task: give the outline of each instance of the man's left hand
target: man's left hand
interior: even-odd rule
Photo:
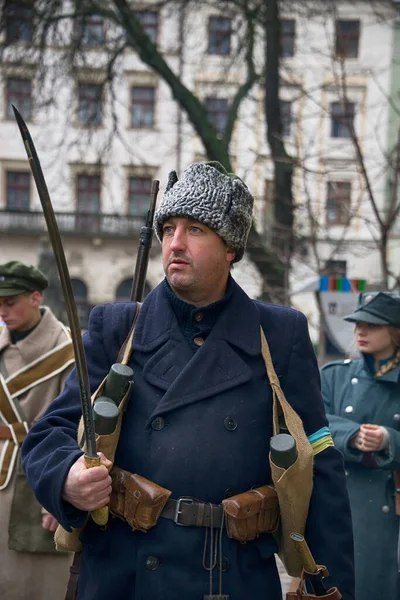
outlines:
[[[56,520],[51,514],[47,513],[42,515],[42,527],[47,530],[51,532],[55,532],[59,524],[57,520]]]

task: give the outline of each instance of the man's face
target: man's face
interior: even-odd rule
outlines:
[[[181,217],[175,217],[166,221],[163,226],[162,250],[164,270],[169,283],[179,297],[189,302],[199,305],[205,305],[216,301],[224,295],[231,262],[235,256],[235,252],[228,248],[221,238],[210,228],[192,219]]]
[[[11,296],[0,297],[0,317],[11,331],[26,331],[32,328],[40,319],[40,312],[39,308],[42,295],[39,291],[34,291]]]

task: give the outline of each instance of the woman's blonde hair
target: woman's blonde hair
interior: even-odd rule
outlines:
[[[400,363],[400,328],[392,326],[388,326],[388,331],[391,339],[396,349],[394,357],[380,368],[375,374],[375,378],[381,377],[390,371],[396,368]]]

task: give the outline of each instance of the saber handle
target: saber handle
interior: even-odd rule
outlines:
[[[95,522],[97,524],[101,526],[105,526],[108,522],[109,512],[108,506],[107,505],[100,508],[96,509],[90,513],[92,518]],[[90,469],[94,467],[101,466],[100,456],[95,457],[91,457],[86,454],[84,456],[85,464],[86,468]]]

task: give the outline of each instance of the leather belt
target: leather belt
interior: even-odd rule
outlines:
[[[198,501],[192,498],[182,497],[177,500],[172,499],[168,499],[164,508],[160,515],[161,517],[173,520],[176,525],[183,526],[208,527],[221,527],[223,514],[223,506]]]
[[[0,440],[12,440],[13,438],[12,433],[9,427],[2,425],[0,425]]]

